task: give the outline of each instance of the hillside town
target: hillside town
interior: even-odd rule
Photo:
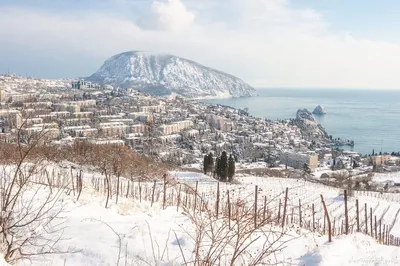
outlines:
[[[0,75],[0,98],[1,104],[0,115],[1,141],[12,143],[18,141],[27,142],[33,135],[44,132],[41,142],[63,145],[67,145],[77,141],[85,141],[97,145],[107,144],[124,145],[140,154],[155,156],[163,162],[182,167],[189,166],[201,169],[202,158],[210,152],[216,156],[226,151],[233,155],[239,167],[251,166],[260,168],[273,167],[293,168],[301,170],[308,169],[316,174],[322,168],[334,170],[348,169],[352,171],[363,168],[362,174],[370,169],[386,165],[396,166],[396,163],[390,155],[376,154],[362,158],[357,152],[334,150],[332,136],[328,135],[307,110],[298,110],[296,119],[276,121],[251,116],[246,109],[236,109],[225,106],[208,104],[174,95],[161,98],[148,95],[134,89],[122,89],[105,86],[81,80],[62,79],[58,80],[48,80],[22,77],[14,75]]]

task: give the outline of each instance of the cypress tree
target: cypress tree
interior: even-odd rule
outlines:
[[[208,171],[211,172],[213,171],[214,165],[214,161],[212,153],[210,152],[208,156]]]
[[[214,172],[218,180],[220,180],[220,159],[218,156],[216,159],[215,166],[215,170]]]
[[[232,182],[233,178],[233,177],[235,174],[235,160],[231,153],[228,161],[228,176],[229,182]]]
[[[206,155],[204,156],[203,165],[203,170],[205,175],[207,174],[208,166],[208,156]]]
[[[220,176],[220,180],[223,181],[227,181],[228,171],[228,159],[226,151],[223,151],[221,155],[220,162],[219,160]]]

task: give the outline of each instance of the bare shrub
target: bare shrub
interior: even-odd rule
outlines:
[[[17,145],[8,145],[4,148],[17,148],[15,152],[9,157],[1,161],[0,192],[1,209],[0,220],[0,248],[6,261],[13,263],[20,259],[28,259],[32,256],[52,253],[67,252],[56,249],[56,244],[62,239],[63,231],[63,217],[61,216],[64,210],[64,204],[62,200],[62,196],[67,185],[59,184],[59,189],[55,190],[48,187],[54,185],[50,180],[56,179],[45,170],[47,165],[44,156],[38,156],[38,148],[42,139],[46,137],[47,131],[44,130],[31,136],[25,137],[24,142],[19,130]],[[40,182],[36,182],[36,176],[45,173],[46,179],[45,184]]]
[[[185,210],[185,212],[194,226],[194,233],[186,232],[194,242],[194,252],[192,257],[186,258],[182,251],[182,255],[185,265],[209,266],[214,265],[244,265],[248,266],[257,265],[270,265],[278,263],[273,255],[283,249],[286,243],[292,239],[284,229],[272,226],[274,221],[272,217],[261,218],[261,213],[255,214],[254,209],[243,205],[240,213],[231,220],[227,217],[217,217],[209,210],[201,212]],[[255,223],[255,215],[257,215],[257,221]],[[178,244],[180,240],[176,239]]]

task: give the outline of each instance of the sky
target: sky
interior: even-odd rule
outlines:
[[[394,0],[183,0],[0,0],[0,73],[10,72],[22,75],[50,78],[88,76],[98,70],[104,61],[112,55],[131,50],[139,50],[168,53],[196,61],[201,64],[235,75],[255,87],[347,88],[400,89],[400,17],[396,13],[400,8],[400,1]]]

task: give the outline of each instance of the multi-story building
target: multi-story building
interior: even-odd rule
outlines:
[[[193,122],[190,120],[185,120],[176,122],[166,125],[161,125],[160,127],[160,131],[165,135],[169,135],[175,133],[181,132],[181,131],[191,127],[193,126]]]
[[[152,114],[148,113],[138,112],[134,112],[136,113],[132,113],[128,114],[128,118],[129,118],[146,123],[148,122],[152,122],[153,118]]]
[[[94,140],[90,140],[90,143],[97,145],[111,145],[120,146],[124,146],[125,142],[123,140],[107,139],[104,140],[100,139],[92,139]]]
[[[72,82],[71,87],[74,89],[99,89],[100,87],[100,85],[95,83],[90,82],[83,79],[80,79],[82,80]]]
[[[233,122],[230,120],[224,117],[219,116],[212,114],[207,114],[206,117],[207,122],[211,125],[210,126],[222,131],[231,131],[233,128]]]
[[[379,155],[371,156],[370,159],[372,161],[373,165],[379,166],[384,164],[388,161],[391,160],[391,156],[389,155],[383,154],[385,155]]]
[[[4,102],[8,100],[9,98],[9,97],[4,87],[0,85],[0,102]]]
[[[0,119],[4,122],[5,126],[11,129],[12,128],[19,128],[21,127],[23,122],[23,118],[21,112],[17,110],[7,109],[0,109]]]
[[[24,108],[31,108],[35,109],[42,108],[50,108],[52,106],[52,102],[46,101],[44,102],[27,102],[23,104]]]
[[[102,135],[106,137],[120,137],[124,136],[127,132],[127,125],[121,122],[111,122],[107,123],[99,123],[99,128]]]
[[[73,118],[89,118],[93,117],[93,112],[74,112],[72,115]]]
[[[311,153],[298,153],[290,151],[284,151],[280,153],[280,159],[281,163],[286,164],[290,167],[292,167],[298,169],[303,169],[305,164],[306,164],[312,169],[314,169],[318,167],[318,157],[319,156],[314,153],[310,152]]]
[[[144,124],[135,124],[130,126],[130,132],[134,134],[142,134],[146,132],[147,132],[147,126]]]
[[[31,93],[28,93],[24,94],[14,94],[10,95],[11,101],[12,102],[25,102],[32,101],[36,99],[36,94]]]
[[[143,106],[139,107],[139,112],[148,113],[155,113],[164,112],[165,110],[165,106],[163,105],[159,105],[155,106]]]

